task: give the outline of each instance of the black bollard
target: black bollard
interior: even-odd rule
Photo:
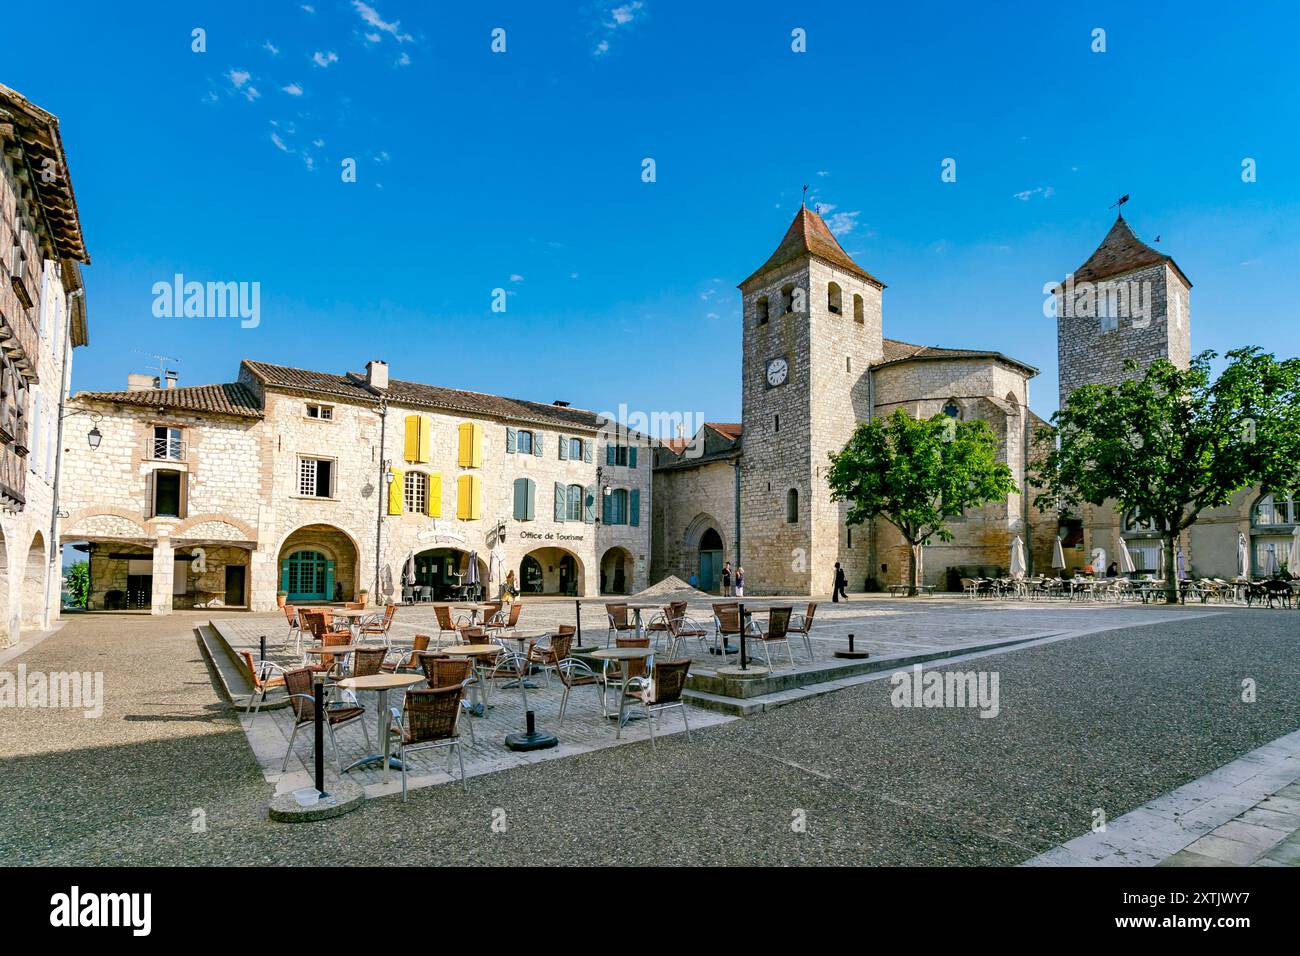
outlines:
[[[527,733],[530,737],[535,734],[535,716],[533,711],[530,710],[526,712],[526,727]]]
[[[836,658],[849,659],[863,659],[869,657],[869,653],[865,651],[860,652],[855,650],[855,635],[852,633],[848,633],[848,646],[847,650],[839,650],[832,652]]]
[[[261,635],[259,639],[260,649],[259,661],[266,661],[266,635]]]
[[[747,646],[746,642],[747,628],[745,609],[744,603],[740,603],[738,607],[739,613],[739,620],[741,628],[740,641],[740,666],[741,670],[747,670]]]
[[[849,647],[849,651],[852,653],[854,650],[854,636],[851,632],[848,636]]]
[[[581,616],[581,604],[580,600],[575,600],[575,616],[576,622],[575,645],[581,647],[582,645]]]
[[[323,673],[313,674],[314,692],[315,777],[315,786],[322,797],[327,796],[324,786],[324,688],[325,684]]]

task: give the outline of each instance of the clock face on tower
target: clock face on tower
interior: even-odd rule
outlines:
[[[767,364],[766,371],[766,380],[769,387],[776,387],[782,385],[787,381],[789,369],[787,360],[783,357],[779,357],[770,360]]]

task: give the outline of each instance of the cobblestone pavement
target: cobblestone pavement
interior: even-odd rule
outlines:
[[[656,753],[643,741],[474,777],[466,794],[457,786],[433,786],[412,792],[410,802],[380,798],[337,820],[292,826],[270,823],[265,810],[272,793],[237,719],[219,703],[191,630],[208,616],[82,616],[0,669],[104,671],[108,694],[102,718],[49,709],[0,710],[0,858],[12,863],[555,864],[1017,864],[1089,832],[1097,807],[1112,821],[1300,727],[1300,659],[1295,611],[1225,610],[1206,615],[1187,607],[1175,621],[1142,626],[1115,617],[1117,628],[943,663],[945,669],[994,671],[1000,676],[1000,714],[991,720],[968,708],[908,709],[891,706],[889,676],[760,715],[662,739]],[[990,606],[964,612],[1013,628],[1015,608]],[[1076,632],[1113,611],[1089,606],[1058,628]],[[1256,703],[1243,703],[1240,683],[1248,677],[1260,688]],[[957,626],[975,627],[959,607],[939,609]],[[905,627],[921,600],[899,609]],[[1067,614],[1060,605],[1025,613]]]

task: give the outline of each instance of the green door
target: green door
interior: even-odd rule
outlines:
[[[282,563],[283,589],[288,592],[287,603],[297,603],[305,601],[324,601],[332,599],[332,586],[329,562],[323,554],[313,551],[298,551]]]

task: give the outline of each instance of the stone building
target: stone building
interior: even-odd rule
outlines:
[[[522,593],[585,596],[640,591],[648,580],[652,464],[642,437],[629,434],[594,412],[392,379],[384,362],[369,362],[364,373],[333,374],[244,360],[234,383],[181,387],[152,381],[134,382],[123,392],[81,392],[71,401],[99,419],[105,437],[99,450],[76,449],[77,481],[64,494],[69,517],[61,540],[89,549],[94,607],[150,607],[155,614],[193,605],[274,608],[279,592],[292,604],[357,599],[364,590],[372,603],[402,598],[412,568],[414,593],[447,598],[476,577],[496,595],[510,574]]]
[[[1141,241],[1121,213],[1095,252],[1052,291],[1056,302],[1061,404],[1075,388],[1088,383],[1117,384],[1125,378],[1124,360],[1137,359],[1141,371],[1160,358],[1186,369],[1191,357],[1190,281],[1170,256]],[[1185,574],[1230,579],[1237,576],[1239,534],[1249,541],[1249,575],[1263,578],[1285,564],[1292,534],[1300,519],[1295,502],[1288,496],[1255,487],[1237,494],[1228,506],[1204,511],[1195,525],[1180,536]],[[1100,548],[1111,562],[1123,541],[1139,573],[1160,571],[1161,530],[1137,514],[1122,515],[1114,505],[1084,508],[1081,517],[1062,522],[1061,534],[1069,567],[1085,566]]]
[[[1050,559],[1053,523],[1043,535],[1045,517],[1027,506],[1025,478],[1030,435],[1041,422],[1028,410],[1029,382],[1037,370],[1000,353],[915,345],[883,337],[883,283],[848,257],[817,212],[801,208],[773,254],[742,283],[742,422],[737,426],[706,426],[688,443],[667,443],[660,451],[655,473],[656,521],[654,566],[658,570],[711,583],[718,549],[732,565],[745,567],[747,594],[829,592],[837,560],[845,568],[852,590],[906,581],[908,547],[884,519],[854,529],[846,525],[847,504],[832,502],[826,480],[830,454],[843,448],[858,423],[900,409],[922,418],[941,413],[985,420],[998,438],[1001,460],[1008,464],[1022,493],[971,512],[955,523],[953,542],[926,547],[922,574],[926,583],[945,586],[948,574],[994,573],[1007,567],[1012,539],[1022,536],[1034,560]]]
[[[12,90],[0,87],[0,415],[0,647],[16,642],[22,629],[46,629],[57,612],[61,587],[56,541],[59,534],[57,490],[66,465],[61,448],[64,442],[86,444],[93,431],[92,422],[64,415],[72,350],[87,343],[87,321],[79,264],[89,263],[57,119]]]

